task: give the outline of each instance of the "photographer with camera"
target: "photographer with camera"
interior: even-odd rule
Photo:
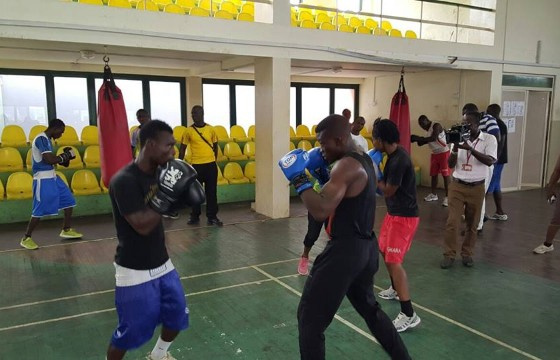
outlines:
[[[464,211],[467,228],[461,250],[462,262],[465,267],[472,267],[474,263],[472,258],[476,241],[476,235],[477,225],[481,215],[482,204],[485,196],[485,182],[489,167],[493,165],[497,158],[497,142],[494,136],[482,132],[479,128],[481,117],[479,112],[467,111],[463,116],[463,121],[468,127],[468,132],[463,133],[461,141],[454,141],[449,161],[449,167],[454,169],[451,183],[449,187],[449,210],[444,239],[444,257],[440,264],[441,269],[451,268],[455,260],[458,231],[461,215]]]
[[[442,175],[444,182],[445,196],[442,203],[442,206],[448,207],[448,190],[450,170],[448,166],[448,162],[450,151],[447,144],[446,135],[443,128],[439,123],[430,121],[426,115],[422,115],[418,118],[418,122],[421,128],[427,131],[427,137],[423,137],[415,135],[411,135],[411,143],[416,142],[420,146],[428,144],[432,152],[430,162],[431,189],[431,193],[424,198],[425,201],[437,201],[438,197],[436,191],[438,180],[438,174]]]
[[[554,169],[546,186],[546,197],[550,205],[556,204],[553,216],[547,229],[546,236],[544,243],[536,247],[533,251],[536,254],[544,254],[553,251],[554,249],[553,241],[555,236],[560,228],[560,201],[556,199],[560,194],[557,188],[558,181],[560,180],[560,155],[556,162]]]

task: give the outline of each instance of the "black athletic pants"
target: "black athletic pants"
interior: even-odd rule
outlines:
[[[218,208],[217,199],[217,178],[218,174],[216,161],[211,163],[201,164],[192,164],[197,173],[197,179],[204,187],[206,199],[206,213],[207,219],[213,219],[217,217]],[[201,206],[192,206],[191,218],[199,218],[201,211]]]
[[[320,222],[315,220],[312,215],[308,212],[308,227],[307,232],[304,239],[304,246],[308,247],[312,247],[317,240],[319,236],[324,223],[325,222]]]
[[[349,300],[358,313],[364,318],[369,329],[392,359],[410,359],[407,349],[388,316],[382,311],[376,300],[373,290],[373,278],[378,269],[378,247],[377,240],[351,239],[331,239],[324,250],[316,259],[305,285],[298,309],[298,321],[300,354],[302,360],[325,360],[325,339],[324,332],[332,321],[344,297],[347,296]]]

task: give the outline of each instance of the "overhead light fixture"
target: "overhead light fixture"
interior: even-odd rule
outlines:
[[[80,50],[80,55],[82,59],[86,59],[89,60],[94,59],[96,54],[94,51],[90,50]]]

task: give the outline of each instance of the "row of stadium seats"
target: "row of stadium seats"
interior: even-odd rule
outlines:
[[[3,128],[0,140],[2,147],[23,147],[30,146],[31,143],[38,134],[45,131],[47,127],[43,125],[36,125],[31,128],[27,137],[22,127],[15,125],[7,125]],[[98,145],[98,131],[96,126],[85,126],[82,130],[80,139],[78,137],[77,132],[72,126],[66,125],[65,131],[61,137],[55,141],[55,144],[59,146],[94,145]]]
[[[16,148],[10,147],[2,147],[0,150],[0,172],[11,172],[24,170],[25,167],[30,170],[32,165],[31,154],[31,148],[27,152],[25,164],[20,153]],[[77,148],[71,146],[76,156],[76,158],[70,161],[69,169],[80,169],[85,167],[88,168],[96,168],[100,167],[100,153],[98,145],[90,145],[84,150],[83,159]],[[63,148],[61,145],[56,152],[57,156],[63,152]]]
[[[161,12],[184,15],[189,15],[203,17],[212,17],[230,20],[248,21],[253,23],[254,19],[254,2],[235,0],[224,1],[208,0],[116,0],[77,0],[77,3],[95,5],[106,5],[113,7],[142,10]]]

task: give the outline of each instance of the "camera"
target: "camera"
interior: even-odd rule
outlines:
[[[445,131],[446,140],[448,144],[452,144],[462,142],[469,138],[470,136],[470,130],[467,124],[458,124],[460,125],[455,125],[450,128],[450,129]]]

